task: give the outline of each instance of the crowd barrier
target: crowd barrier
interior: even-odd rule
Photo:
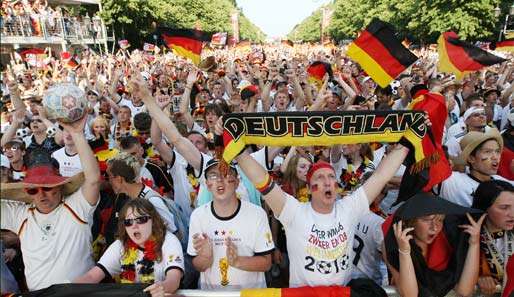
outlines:
[[[240,297],[240,291],[218,291],[196,290],[178,290],[174,296],[193,297]],[[400,297],[400,296],[394,287],[390,286],[386,286],[384,289],[388,296],[395,297]]]
[[[106,35],[104,31],[100,18],[96,16],[92,18],[86,17],[80,19],[73,17],[56,17],[39,15],[35,16],[22,15],[20,16],[13,16],[3,17],[0,26],[0,35],[3,37],[35,37],[47,39],[51,39],[55,37],[67,39],[104,39]]]

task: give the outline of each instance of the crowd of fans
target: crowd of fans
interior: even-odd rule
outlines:
[[[449,74],[437,72],[437,53],[429,48],[413,50],[420,59],[387,88],[380,88],[357,64],[346,57],[343,48],[306,45],[265,45],[242,49],[205,50],[203,56],[214,56],[197,66],[169,52],[120,51],[115,55],[99,56],[87,50],[75,56],[79,67],[68,67],[67,63],[53,57],[47,69],[11,65],[2,74],[2,172],[1,222],[3,251],[2,292],[36,290],[60,283],[139,282],[153,284],[145,290],[158,297],[181,288],[224,289],[345,285],[353,278],[369,278],[380,286],[392,285],[404,296],[470,296],[476,292],[485,296],[498,296],[512,285],[514,236],[514,68],[511,61],[472,73],[459,81]],[[394,204],[405,168],[402,164],[410,149],[400,144],[369,143],[310,147],[271,147],[249,146],[225,172],[216,158],[214,137],[221,132],[220,119],[228,113],[299,111],[405,110],[412,99],[411,88],[421,85],[445,97],[448,110],[443,141],[453,173],[429,193],[419,193],[399,206]],[[73,123],[49,120],[41,102],[46,89],[61,82],[72,82],[86,92],[90,109],[81,120]],[[306,69],[315,60],[332,64],[335,78],[321,86],[310,82]]]
[[[8,0],[2,0],[0,24],[1,32],[3,36],[27,36],[40,37],[63,36],[71,36],[85,38],[99,38],[101,33],[101,24],[99,16],[91,18],[89,15],[79,16],[72,15],[64,6],[49,6],[47,0],[18,0],[14,1]]]

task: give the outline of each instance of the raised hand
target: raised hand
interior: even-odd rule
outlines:
[[[158,106],[162,109],[169,105],[172,99],[170,95],[164,94],[159,94],[157,95],[156,96],[156,102]]]
[[[459,228],[462,228],[464,232],[468,233],[470,237],[469,238],[469,245],[479,244],[480,242],[480,234],[481,226],[486,217],[487,213],[485,213],[480,217],[478,221],[474,220],[468,212],[466,215],[470,223],[470,224],[463,225],[459,225]]]
[[[186,81],[188,86],[192,86],[197,80],[199,71],[195,68],[192,68],[189,72]]]
[[[393,225],[393,229],[397,242],[399,251],[406,253],[410,253],[411,249],[410,242],[414,235],[408,234],[415,229],[412,227],[407,228],[403,229],[403,223],[401,220],[394,224]]]
[[[489,276],[485,276],[483,277],[479,277],[478,281],[478,285],[480,289],[480,292],[487,296],[496,293],[496,289],[497,283],[493,277]]]
[[[76,134],[83,135],[84,129],[88,116],[88,111],[86,111],[81,119],[72,123],[66,123],[62,121],[58,120],[59,124],[68,132],[71,134]]]

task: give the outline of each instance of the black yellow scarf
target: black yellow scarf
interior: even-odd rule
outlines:
[[[397,142],[403,138],[409,142],[414,149],[414,158],[420,169],[428,166],[427,159],[434,151],[434,145],[426,145],[423,139],[427,133],[427,128],[425,124],[424,113],[420,111],[340,111],[338,112],[286,112],[264,113],[232,113],[224,116],[224,127],[223,140],[224,148],[223,157],[228,163],[234,158],[249,144],[254,144],[270,146],[307,146],[320,145],[329,146],[337,144],[347,144],[375,142]]]

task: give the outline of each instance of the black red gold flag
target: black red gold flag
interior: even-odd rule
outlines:
[[[331,65],[325,62],[317,61],[316,61],[307,67],[308,81],[317,85],[319,90],[323,82],[323,77],[328,73],[330,79],[332,78],[333,74],[332,70]]]
[[[493,50],[510,52],[514,53],[514,39],[509,39],[507,40],[503,40],[505,41],[491,43],[490,48]]]
[[[402,45],[401,41],[397,39],[395,30],[391,25],[387,23],[375,18],[371,22],[365,30],[360,33],[359,37],[352,42],[348,47],[347,54],[350,58],[359,63],[366,73],[379,85],[384,88],[419,58]]]
[[[174,29],[159,27],[158,31],[163,43],[177,55],[190,59],[195,65],[199,65],[201,58],[201,54],[204,42],[208,42],[212,39],[212,34],[206,33],[198,30],[186,29]]]
[[[454,73],[459,80],[468,73],[476,71],[482,68],[506,61],[505,59],[494,55],[480,48],[460,39],[456,33],[452,32],[445,32],[439,37],[438,42],[439,63],[438,67],[440,72]]]

